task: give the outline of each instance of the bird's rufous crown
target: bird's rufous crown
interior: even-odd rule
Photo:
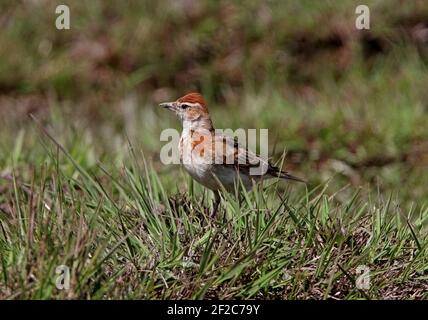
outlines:
[[[207,109],[207,104],[206,102],[200,93],[189,93],[178,99],[177,98],[177,102],[182,103],[199,103],[203,108]]]

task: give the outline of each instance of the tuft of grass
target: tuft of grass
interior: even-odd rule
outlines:
[[[128,143],[129,162],[117,168],[102,162],[92,167],[83,160],[76,159],[68,150],[73,149],[78,155],[87,152],[89,147],[78,143],[65,149],[46,130],[39,142],[46,152],[41,167],[33,167],[24,177],[15,165],[10,173],[2,173],[1,179],[7,182],[3,187],[0,216],[0,297],[7,299],[39,299],[62,298],[97,299],[194,299],[211,298],[316,299],[335,298],[340,299],[427,298],[427,237],[428,209],[427,204],[413,206],[407,211],[399,205],[394,195],[362,194],[360,188],[344,200],[341,194],[352,191],[346,189],[330,195],[326,184],[307,188],[296,186],[281,188],[280,182],[248,192],[241,190],[243,196],[241,201],[232,194],[224,194],[217,220],[209,220],[209,213],[212,209],[212,195],[199,186],[184,182],[184,192],[170,195],[151,162],[147,162],[141,150]],[[56,288],[56,268],[61,265],[70,267],[70,288],[62,291]],[[358,286],[358,266],[369,267],[370,287],[362,290]],[[18,136],[13,163],[24,157]]]

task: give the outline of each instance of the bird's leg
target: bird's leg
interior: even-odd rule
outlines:
[[[220,192],[218,191],[214,191],[214,196],[215,196],[213,212],[211,214],[211,218],[215,218],[217,211],[221,201]]]
[[[242,192],[241,191],[238,195],[238,202],[240,209],[244,200],[244,196]]]

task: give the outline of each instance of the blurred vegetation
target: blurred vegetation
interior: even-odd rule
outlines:
[[[108,171],[130,164],[127,135],[137,150],[142,150],[169,194],[177,195],[189,188],[178,167],[163,166],[158,159],[161,146],[159,136],[161,129],[180,126],[175,118],[157,107],[158,103],[174,99],[190,91],[201,91],[209,103],[215,126],[221,128],[269,128],[270,150],[276,162],[286,150],[284,166],[292,172],[309,180],[310,188],[325,183],[327,192],[341,203],[348,203],[359,188],[361,198],[369,203],[374,192],[380,202],[386,202],[392,194],[396,210],[425,212],[428,189],[428,6],[426,1],[365,1],[371,12],[371,29],[359,31],[355,27],[357,1],[165,1],[99,1],[7,0],[0,4],[0,212],[8,214],[14,191],[13,181],[29,184],[44,181],[42,164],[55,171],[56,164],[33,121],[28,116],[29,112],[42,122],[79,165],[95,177],[101,175],[99,163]],[[60,4],[69,5],[71,13],[71,30],[55,29],[55,7]],[[57,167],[66,176],[76,179],[81,174],[61,156]],[[302,192],[301,187],[292,187]]]
[[[1,5],[0,64],[0,112],[2,124],[3,155],[14,143],[15,134],[24,127],[26,131],[25,144],[32,147],[31,124],[26,115],[30,112],[47,121],[61,134],[60,117],[78,131],[96,141],[97,155],[112,154],[122,143],[125,131],[139,142],[149,157],[156,159],[160,148],[159,133],[164,127],[179,127],[177,120],[155,108],[159,102],[172,99],[192,90],[201,91],[210,103],[215,125],[221,128],[269,128],[273,157],[277,160],[285,148],[288,153],[287,166],[302,173],[315,183],[339,174],[335,182],[350,183],[357,186],[369,183],[381,188],[403,192],[403,201],[424,199],[426,195],[428,138],[427,122],[428,94],[427,49],[428,7],[424,1],[367,1],[371,14],[371,29],[360,31],[355,28],[355,1],[170,1],[130,1],[124,2],[88,1],[65,1],[71,11],[71,29],[58,31],[54,26],[56,1],[3,1]]]

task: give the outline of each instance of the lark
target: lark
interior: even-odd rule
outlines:
[[[215,215],[221,200],[220,191],[234,192],[241,183],[248,190],[255,184],[267,179],[278,178],[301,182],[304,180],[278,168],[270,163],[267,159],[250,150],[233,137],[217,133],[213,125],[206,102],[200,93],[190,93],[172,102],[161,103],[160,106],[174,112],[181,121],[183,128],[179,143],[179,149],[180,161],[193,179],[214,192],[215,198],[214,209],[211,215]]]

